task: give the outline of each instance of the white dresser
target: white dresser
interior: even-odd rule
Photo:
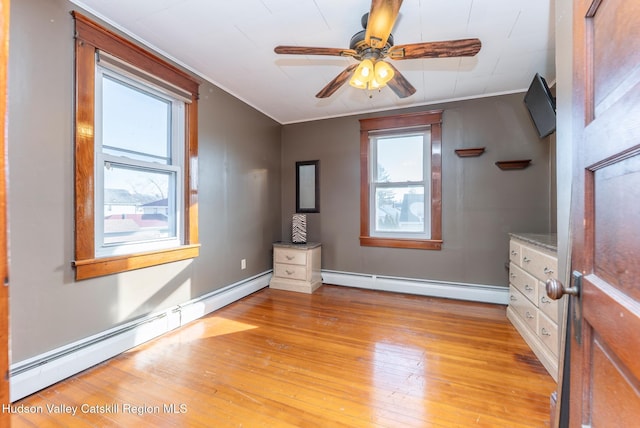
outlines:
[[[545,281],[550,278],[557,278],[557,247],[555,234],[510,234],[509,303],[507,310],[507,317],[516,328],[553,378],[557,381],[559,360],[559,321],[561,317],[561,300],[553,300],[546,296]]]
[[[321,270],[321,243],[314,243],[298,244],[278,242],[273,244],[274,253],[273,274],[270,284],[270,288],[308,293],[312,293],[322,285]]]

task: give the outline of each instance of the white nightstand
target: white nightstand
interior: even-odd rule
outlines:
[[[312,293],[322,285],[321,271],[321,243],[316,243],[296,244],[290,243],[278,242],[273,244],[274,252],[274,261],[273,274],[270,284],[270,288],[292,291],[307,293]]]

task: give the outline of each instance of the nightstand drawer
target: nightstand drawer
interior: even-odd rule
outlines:
[[[307,272],[307,267],[305,266],[285,264],[276,263],[274,267],[274,274],[276,277],[292,279],[297,280],[305,280]]]
[[[282,263],[300,265],[306,265],[307,259],[307,253],[304,251],[300,251],[288,249],[283,249],[279,248],[274,251],[274,263]]]

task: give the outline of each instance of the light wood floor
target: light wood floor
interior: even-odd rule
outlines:
[[[541,427],[549,425],[549,397],[556,385],[506,318],[504,306],[463,302],[324,285],[312,295],[268,289],[258,292],[182,328],[13,404],[43,409],[41,414],[12,415],[12,427],[293,427]],[[77,415],[50,413],[49,405],[77,406]]]

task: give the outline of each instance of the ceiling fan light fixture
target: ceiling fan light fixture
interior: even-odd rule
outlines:
[[[364,59],[360,64],[356,70],[355,75],[361,80],[367,82],[373,77],[374,70],[374,66],[373,62],[369,59]]]
[[[379,82],[375,77],[370,81],[368,83],[368,89],[371,90],[376,90],[386,86],[386,83],[383,83]]]
[[[354,75],[350,80],[349,82],[350,86],[354,87],[358,89],[366,89],[367,87],[367,82],[360,80]]]
[[[274,51],[278,54],[311,55],[323,55],[349,57],[362,62],[351,63],[316,94],[316,98],[327,98],[348,81],[351,86],[361,89],[378,89],[388,85],[398,97],[405,98],[415,94],[416,90],[401,72],[383,59],[400,60],[427,58],[442,58],[475,56],[481,50],[482,42],[476,38],[430,42],[423,42],[395,45],[391,32],[398,17],[403,0],[371,0],[370,12],[364,14],[361,20],[363,29],[352,36],[348,49],[304,46],[275,46]]]
[[[349,83],[352,86],[361,89],[367,89],[367,83],[373,78],[374,74],[374,66],[373,62],[369,59],[363,59],[356,69]]]
[[[374,74],[374,79],[381,85],[379,86],[384,86],[393,78],[395,73],[393,69],[387,62],[383,61],[379,61],[375,63]]]

